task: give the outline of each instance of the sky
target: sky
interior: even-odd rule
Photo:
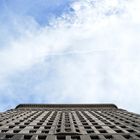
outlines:
[[[140,0],[65,0],[0,0],[0,112],[13,108],[20,103],[114,103],[120,108],[140,114],[140,29]]]

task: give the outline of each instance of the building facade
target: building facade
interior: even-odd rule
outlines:
[[[133,113],[131,113],[125,110],[117,108],[117,106],[113,104],[20,104],[14,109],[9,110],[3,113],[0,113],[0,140],[109,140],[107,139],[114,140],[140,140],[140,115]]]

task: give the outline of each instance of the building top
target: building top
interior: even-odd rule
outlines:
[[[113,109],[117,109],[117,106],[114,104],[18,104],[20,105],[16,106],[16,109],[31,108],[96,108],[94,109],[99,108],[105,108],[109,109],[107,108]]]

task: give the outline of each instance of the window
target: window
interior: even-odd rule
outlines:
[[[107,139],[113,139],[113,136],[111,135],[110,135],[103,136]]]
[[[24,140],[30,140],[32,137],[32,135],[24,135]]]
[[[57,136],[57,140],[66,140],[66,137],[64,136]]]
[[[6,135],[5,138],[10,139],[14,136],[12,135],[8,134],[10,135]]]
[[[80,136],[71,136],[71,139],[74,140],[80,140]]]
[[[46,140],[47,136],[43,135],[39,135],[38,138],[38,140]]]
[[[89,137],[93,140],[95,140],[99,139],[99,136],[93,135],[95,136],[91,136]]]

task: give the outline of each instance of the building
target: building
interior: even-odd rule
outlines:
[[[114,140],[140,140],[140,115],[133,113],[131,113],[125,110],[117,108],[117,106],[112,104],[20,104],[14,109],[9,110],[3,113],[0,113],[0,139],[3,140],[109,140],[107,139]]]

